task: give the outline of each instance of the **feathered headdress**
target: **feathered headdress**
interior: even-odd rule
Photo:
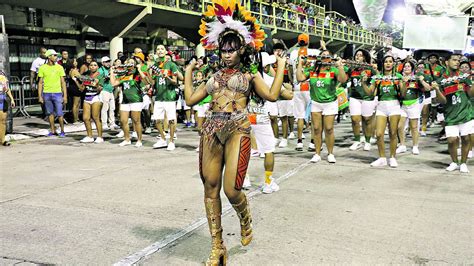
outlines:
[[[236,0],[213,0],[213,5],[207,5],[207,11],[203,13],[199,33],[202,37],[200,41],[204,48],[210,50],[218,49],[219,39],[227,32],[235,32],[241,37],[243,44],[251,47],[258,51],[262,47],[265,36],[264,31],[260,29],[260,25],[256,23],[256,18],[252,16],[250,12]]]

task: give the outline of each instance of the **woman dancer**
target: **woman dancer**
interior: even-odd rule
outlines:
[[[329,163],[336,163],[336,159],[333,154],[333,150],[335,141],[334,130],[334,122],[335,116],[338,112],[338,104],[336,90],[337,82],[344,83],[347,81],[347,75],[341,60],[336,61],[334,66],[331,65],[331,59],[329,50],[325,50],[319,55],[322,57],[321,61],[317,61],[313,69],[303,72],[303,59],[301,55],[297,69],[296,77],[299,82],[303,82],[309,79],[310,86],[311,106],[311,120],[313,124],[315,149],[316,153],[310,161],[315,163],[321,161],[320,153],[321,153],[322,138],[323,124],[324,126],[325,140],[328,151],[328,155],[327,159]]]
[[[6,124],[8,111],[9,105],[8,107],[7,96],[10,100],[11,109],[15,107],[15,102],[10,89],[9,87],[9,83],[5,73],[1,71],[0,72],[0,145],[5,146],[10,146],[9,142],[5,141],[6,128]]]
[[[396,153],[403,153],[407,151],[405,143],[405,125],[407,117],[409,120],[409,125],[413,142],[412,152],[415,156],[419,154],[418,142],[419,136],[418,126],[422,108],[421,104],[424,91],[428,91],[431,89],[429,84],[424,81],[424,76],[421,74],[414,76],[415,64],[410,61],[404,63],[403,66],[402,75],[409,78],[409,82],[405,82],[406,94],[403,99],[401,111],[401,116],[398,128],[398,134],[400,141],[400,146],[397,148]]]
[[[79,77],[79,82],[76,78],[74,81],[81,91],[85,91],[85,98],[83,104],[83,121],[84,121],[87,133],[87,136],[83,138],[80,142],[85,143],[103,143],[102,132],[103,131],[102,124],[100,117],[102,106],[102,102],[99,95],[102,89],[103,83],[103,79],[98,70],[98,63],[95,61],[91,61],[89,65],[89,71],[85,73],[85,75]],[[94,140],[92,133],[91,117],[94,121],[97,129],[98,137]]]
[[[140,118],[143,105],[143,98],[140,84],[143,80],[145,84],[151,84],[151,80],[149,78],[140,68],[136,69],[136,62],[134,59],[130,59],[125,62],[126,65],[124,70],[124,74],[117,78],[114,72],[117,67],[111,67],[110,72],[110,81],[112,86],[116,86],[121,85],[123,98],[120,107],[120,120],[125,140],[120,143],[119,146],[124,146],[131,145],[131,143],[128,120],[130,112],[134,129],[136,130],[138,139],[135,145],[136,148],[142,147],[142,133],[141,120]]]
[[[349,107],[351,116],[353,133],[354,133],[354,142],[349,149],[353,151],[357,150],[363,147],[364,151],[369,151],[371,148],[370,139],[373,134],[372,118],[376,106],[376,102],[374,99],[374,95],[367,95],[364,91],[361,80],[363,72],[369,77],[376,74],[376,70],[368,65],[371,61],[371,56],[369,52],[363,49],[360,49],[356,51],[354,58],[356,62],[361,63],[361,66],[355,66],[350,68],[348,74],[351,82]],[[362,144],[361,137],[361,129],[360,125],[362,121],[362,130],[365,140],[365,145]]]
[[[377,160],[371,163],[371,167],[380,167],[388,165],[385,155],[384,133],[388,121],[389,123],[390,151],[389,165],[394,168],[399,166],[395,158],[396,152],[396,148],[398,140],[397,136],[398,122],[399,124],[401,110],[400,105],[401,104],[400,100],[406,92],[404,82],[399,82],[402,80],[402,76],[394,71],[394,57],[391,55],[386,55],[381,62],[383,62],[382,73],[376,76],[372,80],[369,88],[366,83],[368,78],[365,74],[362,79],[362,85],[366,94],[378,96],[378,101],[376,115],[376,132],[379,157]]]
[[[246,196],[241,190],[246,173],[250,155],[250,124],[246,110],[250,95],[254,93],[270,101],[277,101],[282,86],[285,58],[278,57],[278,65],[277,74],[271,88],[266,85],[256,66],[252,64],[251,56],[263,46],[264,33],[249,12],[242,6],[234,0],[227,1],[213,0],[213,6],[209,6],[203,17],[199,32],[202,37],[201,42],[206,49],[219,49],[224,67],[212,75],[209,80],[193,91],[192,72],[199,67],[194,59],[188,66],[185,73],[185,99],[188,106],[195,105],[209,94],[212,98],[208,116],[203,126],[200,143],[199,160],[200,175],[204,185],[205,203],[209,227],[212,238],[212,249],[206,265],[217,265],[226,263],[227,255],[222,236],[220,190],[223,183],[225,193],[240,219],[241,229],[241,242],[244,246],[249,244],[252,239],[251,217]],[[222,170],[225,166],[223,177]]]

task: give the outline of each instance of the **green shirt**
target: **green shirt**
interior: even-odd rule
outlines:
[[[324,69],[318,73],[310,71],[310,72],[305,71],[305,75],[309,76],[310,90],[310,96],[313,101],[320,103],[327,103],[332,102],[337,100],[336,86],[337,84],[337,75],[339,74],[339,70],[335,67],[331,67],[328,69]]]
[[[472,81],[468,78],[463,79],[457,82],[450,82],[442,84],[441,80],[454,76],[459,76],[460,72],[457,72],[450,74],[446,70],[443,75],[438,79],[437,83],[439,84],[441,93],[445,96],[447,101],[444,107],[445,120],[446,126],[459,125],[468,122],[474,118],[474,116],[470,98],[465,90],[469,89],[472,85]]]
[[[38,73],[38,77],[43,79],[44,84],[43,89],[43,93],[60,93],[62,92],[61,85],[61,77],[64,77],[65,75],[64,69],[61,65],[57,64],[52,65],[46,64],[44,64],[39,68]]]
[[[414,81],[409,81],[405,83],[407,91],[405,96],[403,99],[403,105],[407,105],[405,106],[411,105],[416,103],[423,94],[422,90],[423,86],[420,81],[416,80],[412,80]]]
[[[167,61],[160,69],[162,75],[157,74],[155,73],[153,77],[155,81],[155,101],[163,101],[167,102],[172,101],[176,101],[177,99],[176,86],[171,83],[168,78],[161,76],[164,74],[168,76],[172,76],[177,74],[179,70],[177,66],[173,62]]]
[[[402,78],[401,74],[397,73],[391,77],[394,77],[398,79],[396,80],[382,80],[374,79],[371,81],[371,85],[375,83],[375,89],[378,96],[378,100],[381,101],[385,101],[398,100],[399,98],[399,84]],[[379,74],[380,75],[376,75],[377,78],[383,78],[383,76]]]
[[[105,91],[112,93],[114,89],[112,85],[110,83],[109,73],[109,69],[108,69],[103,66],[99,68],[99,72],[101,79],[102,77],[103,83],[103,88],[101,88]]]
[[[123,99],[122,103],[126,104],[142,102],[143,100],[142,91],[141,93],[140,85],[141,79],[139,75],[135,76],[131,75],[127,75],[129,76],[124,76],[120,78],[120,84],[122,85],[123,95]]]
[[[370,77],[375,74],[375,70],[372,68],[365,69],[358,67],[354,68],[350,68],[348,74],[349,81],[351,82],[350,93],[350,97],[358,99],[363,100],[371,101],[375,99],[373,95],[367,95],[364,90],[362,84],[362,75],[365,71],[367,77]]]

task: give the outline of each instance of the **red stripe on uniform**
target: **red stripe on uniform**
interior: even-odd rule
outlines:
[[[455,85],[451,85],[444,88],[443,93],[444,96],[455,93],[456,92],[459,90],[458,85],[459,84],[453,84]]]

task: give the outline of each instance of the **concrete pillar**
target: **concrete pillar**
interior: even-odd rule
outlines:
[[[118,37],[114,37],[110,42],[110,57],[113,62],[116,58],[117,60],[117,53],[121,51],[122,53],[123,51],[123,38]]]
[[[205,56],[205,50],[201,43],[199,43],[196,47],[195,54],[198,58],[202,56]]]

